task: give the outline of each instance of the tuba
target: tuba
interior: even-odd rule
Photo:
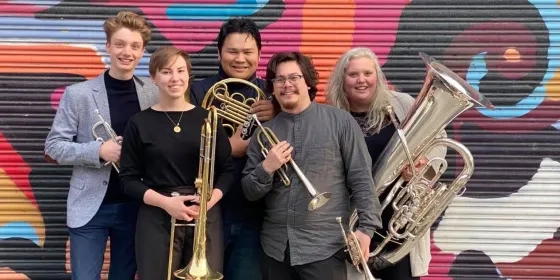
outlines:
[[[388,223],[388,228],[385,236],[380,234],[384,238],[370,254],[368,262],[376,271],[392,265],[407,255],[451,202],[456,195],[461,195],[474,170],[474,162],[472,154],[464,145],[454,140],[437,135],[449,124],[462,113],[474,106],[494,109],[494,105],[481,94],[460,77],[438,61],[423,53],[419,53],[427,68],[427,74],[421,90],[408,114],[402,123],[398,124],[391,105],[384,110],[397,130],[374,165],[372,173],[377,197],[385,197],[381,204],[383,210],[388,206],[393,208],[394,213]],[[412,179],[406,183],[401,175],[406,166],[414,167],[414,160],[426,155],[437,147],[453,148],[464,161],[462,172],[448,185],[438,181],[447,169],[447,161],[443,158],[432,158],[424,168],[417,173],[412,167]],[[360,251],[347,246],[354,265],[358,267]],[[349,221],[350,230],[354,231],[358,218],[355,209]],[[389,250],[384,247],[391,242],[399,245],[393,250]],[[436,171],[433,166],[440,165]],[[357,241],[354,237],[353,242]]]
[[[231,130],[231,136],[235,133],[237,126],[246,123],[251,113],[251,105],[257,101],[267,99],[267,98],[263,91],[254,84],[246,80],[235,78],[229,78],[217,82],[208,90],[200,107],[207,109],[214,104],[214,101],[220,101],[219,108],[216,109],[219,117],[227,120],[233,123],[233,125],[224,123],[221,125],[225,128]],[[246,98],[243,94],[235,92],[231,94],[228,90],[228,83],[239,83],[244,84],[254,89],[257,94],[257,98]],[[247,140],[250,136],[249,131],[245,126],[242,132],[242,137]]]
[[[195,228],[193,244],[193,255],[186,267],[173,272],[174,276],[180,279],[205,280],[215,280],[222,279],[223,275],[210,267],[207,259],[206,250],[206,234],[207,212],[207,204],[211,197],[214,180],[214,165],[218,119],[217,109],[212,105],[209,109],[208,117],[206,118],[202,127],[200,155],[198,176],[195,181],[195,186],[197,190],[197,194],[200,198],[199,215],[195,222]],[[172,216],[171,227],[172,225],[169,249],[168,276],[168,280],[170,277],[172,266],[171,262],[172,260],[174,233],[176,221]]]
[[[113,129],[111,127],[102,117],[98,109],[97,108],[94,112],[100,119],[101,120],[93,125],[92,130],[92,134],[95,140],[100,142],[103,143],[106,141],[101,137],[99,136],[96,131],[97,131],[98,127],[101,126],[105,129],[105,133],[114,141],[120,145],[122,145],[122,141],[117,141],[117,135]],[[111,162],[106,162],[105,165],[112,164],[112,165],[119,174],[120,172],[119,167],[120,169],[120,167],[119,163]]]
[[[318,192],[309,181],[295,162],[291,158],[288,163],[289,163],[308,191],[312,197],[312,199],[308,205],[308,210],[313,211],[321,207],[330,200],[332,194],[328,192],[318,193]],[[257,133],[257,140],[261,148],[261,152],[266,159],[267,154],[269,153],[263,140],[263,136],[269,144],[273,146],[280,142],[271,129],[262,125],[257,119],[256,115],[251,115],[249,122],[256,122],[256,123],[260,129]],[[286,187],[290,185],[290,181],[284,169],[288,169],[286,165],[277,170],[281,179]],[[245,123],[244,126],[248,128],[252,127],[252,124]]]

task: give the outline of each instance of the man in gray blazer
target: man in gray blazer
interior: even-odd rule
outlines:
[[[134,240],[138,205],[122,192],[118,175],[118,164],[120,157],[122,134],[129,118],[134,114],[151,106],[157,102],[157,87],[148,79],[134,76],[135,68],[143,55],[146,44],[151,40],[151,31],[145,19],[131,12],[120,12],[117,16],[107,19],[104,24],[104,30],[106,34],[106,47],[111,59],[111,67],[97,78],[68,86],[62,96],[51,130],[46,139],[45,148],[46,158],[62,165],[72,165],[73,169],[67,202],[67,225],[69,229],[72,279],[85,280],[99,279],[108,237],[110,238],[111,252],[109,275],[110,280],[133,280],[136,273],[135,248]],[[117,137],[112,138],[101,124],[94,132],[103,140],[93,137],[92,128],[102,119],[113,129]]]

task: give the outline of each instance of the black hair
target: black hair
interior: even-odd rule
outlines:
[[[258,50],[260,52],[262,45],[261,40],[261,36],[258,27],[254,21],[248,18],[244,17],[240,17],[238,18],[233,18],[227,21],[221,26],[217,41],[218,51],[221,52],[224,42],[228,35],[232,33],[238,33],[247,34],[254,38],[256,42]]]

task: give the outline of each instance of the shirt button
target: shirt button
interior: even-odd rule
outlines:
[[[107,181],[103,181],[103,185],[106,186],[107,185]]]

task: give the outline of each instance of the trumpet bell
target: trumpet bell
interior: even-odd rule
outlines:
[[[313,211],[321,207],[329,201],[332,195],[328,192],[324,192],[319,194],[318,194],[310,201],[308,205],[308,209],[309,211]]]

